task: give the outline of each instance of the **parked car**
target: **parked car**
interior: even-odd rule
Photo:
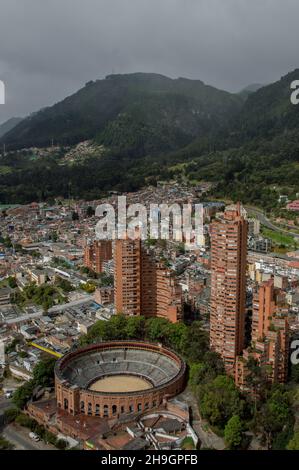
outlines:
[[[36,442],[40,441],[40,439],[38,435],[32,432],[30,432],[29,435],[30,438]]]

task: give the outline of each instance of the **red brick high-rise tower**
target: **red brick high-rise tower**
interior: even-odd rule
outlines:
[[[84,257],[84,265],[90,269],[97,273],[103,273],[104,263],[112,259],[112,242],[109,240],[95,240],[92,244],[88,244],[85,248]]]
[[[157,260],[151,250],[145,248],[139,239],[131,240],[116,240],[114,248],[114,281],[115,291],[114,295],[116,312],[128,315],[142,315],[146,317],[163,317],[168,319],[173,322],[177,322],[181,318],[182,310],[182,294],[181,289],[177,282],[175,275],[164,263]]]
[[[242,351],[244,347],[245,323],[246,279],[247,245],[247,222],[241,212],[240,204],[227,208],[222,216],[216,219],[211,225],[211,267],[212,271],[211,284],[210,346],[213,350],[220,354],[224,361],[226,370],[233,372],[236,358]]]
[[[276,310],[276,305],[274,297],[274,283],[273,279],[269,279],[269,280],[262,283],[257,291],[253,293],[253,307],[252,330],[252,341],[256,342],[264,339],[269,330],[272,318]]]
[[[134,240],[126,239],[124,240],[116,240],[114,247],[114,295],[116,312],[125,314],[126,315],[141,315],[141,241],[138,239]]]
[[[237,364],[235,372],[235,381],[238,386],[243,389],[249,388],[246,378],[249,373],[248,364],[249,359],[253,358],[261,368],[264,378],[268,381],[274,383],[286,383],[288,372],[289,342],[288,307],[280,297],[280,289],[275,289],[274,284],[274,279],[272,278],[259,285],[255,290],[253,296],[252,342],[251,347],[243,351],[243,356],[237,357]]]

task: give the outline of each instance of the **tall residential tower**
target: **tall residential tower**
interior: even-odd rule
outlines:
[[[175,273],[165,265],[165,263],[156,258],[154,252],[150,249],[145,247],[139,239],[131,240],[127,239],[125,240],[116,240],[114,247],[114,283],[115,291],[114,295],[116,312],[128,315],[141,315],[147,317],[161,317],[166,318],[172,322],[176,322],[181,319],[182,311],[182,292],[176,278]]]
[[[211,305],[210,328],[210,345],[213,350],[220,354],[223,359],[227,371],[233,372],[236,358],[242,351],[244,347],[245,323],[246,279],[247,237],[247,222],[242,214],[240,204],[226,208],[224,213],[211,224],[211,267],[212,271],[211,284]]]
[[[112,242],[109,240],[96,240],[91,244],[87,244],[85,248],[84,257],[84,265],[90,269],[97,273],[103,273],[105,263],[112,259]]]

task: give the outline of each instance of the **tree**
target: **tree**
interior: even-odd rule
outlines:
[[[12,244],[11,240],[9,236],[6,236],[3,240],[3,244],[8,248],[12,248],[13,245]]]
[[[291,405],[288,394],[282,388],[275,386],[271,392],[266,402],[262,407],[258,415],[258,421],[261,425],[268,450],[271,449],[275,438],[284,431],[286,427],[292,425],[292,418]]]
[[[287,450],[299,450],[299,431],[295,432],[292,438],[289,442],[287,446]]]
[[[92,282],[88,282],[86,283],[81,285],[82,290],[83,290],[88,293],[90,294],[95,292],[96,288],[95,284],[91,283]]]
[[[35,385],[39,385],[45,387],[49,387],[53,386],[54,382],[54,369],[56,361],[54,358],[50,357],[46,357],[40,361],[34,368],[33,373],[33,377],[34,383]]]
[[[58,236],[57,232],[55,231],[54,231],[50,234],[50,238],[54,243],[57,242],[59,237]]]
[[[238,415],[235,415],[230,418],[225,427],[224,432],[224,438],[226,443],[230,449],[235,449],[239,448],[242,442],[243,435],[242,432],[242,427],[243,429],[242,423]]]
[[[5,353],[8,354],[15,351],[16,350],[16,346],[21,342],[21,339],[19,338],[14,338],[10,344],[5,347]]]
[[[86,216],[89,218],[94,216],[95,214],[95,210],[92,208],[94,207],[88,206],[86,212]]]
[[[227,422],[233,415],[239,415],[243,413],[244,402],[240,398],[239,392],[235,385],[233,380],[229,377],[224,375],[220,375],[210,382],[209,382],[198,387],[199,403],[199,407],[202,414],[212,425],[224,429]]]
[[[129,339],[142,339],[144,338],[145,330],[145,318],[141,316],[135,316],[127,318],[127,322],[126,329],[125,328],[126,333],[126,337]]]
[[[184,353],[190,362],[197,362],[197,361],[201,362],[204,356],[208,349],[209,341],[207,333],[202,329],[201,322],[195,320],[188,329],[187,338],[184,347]]]
[[[33,432],[39,436],[42,440],[55,446],[59,449],[65,449],[67,446],[67,442],[63,440],[57,438],[54,434],[49,431],[42,425],[41,425],[35,420],[20,412],[16,419],[16,423],[24,427],[29,428]]]
[[[43,359],[34,367],[33,374],[33,379],[27,382],[16,390],[13,395],[12,401],[18,409],[23,409],[32,396],[34,388],[37,386],[48,387],[52,387],[54,384],[54,368],[56,361],[54,358],[48,356]]]
[[[15,420],[19,414],[19,409],[15,408],[10,408],[6,410],[5,409],[4,416],[4,420],[6,424],[10,423],[14,421],[16,421]]]
[[[35,422],[33,419],[21,412],[20,412],[18,416],[16,418],[16,423],[20,425],[20,426],[27,427],[31,429],[33,429]]]
[[[109,324],[106,321],[106,326],[104,334],[106,340],[119,340],[126,339],[126,335],[127,319],[124,315],[115,315],[110,319]]]
[[[97,276],[98,277],[100,281],[100,285],[104,287],[109,286],[113,286],[114,279],[113,276],[105,274],[106,273],[102,273]]]
[[[191,385],[195,390],[195,387],[201,383],[205,373],[206,369],[204,362],[200,363],[199,362],[191,365],[189,373],[189,380]]]
[[[80,340],[79,341],[81,346],[82,346],[93,343],[96,340],[100,341],[104,338],[106,330],[106,323],[109,323],[108,322],[101,320],[100,320],[94,324],[91,328],[87,335],[81,336]]]
[[[185,437],[181,445],[182,450],[195,450],[195,445],[193,440],[192,437],[188,436],[189,437]]]
[[[299,364],[291,364],[291,378],[294,382],[299,383]]]
[[[190,383],[194,390],[196,390],[197,386],[209,383],[214,380],[217,376],[224,375],[225,373],[223,362],[219,355],[212,351],[207,351],[202,357],[202,361],[191,363],[190,370]]]
[[[8,283],[9,287],[13,289],[17,287],[17,283],[15,277],[11,276],[8,279]]]
[[[70,281],[67,280],[62,278],[58,278],[60,279],[56,282],[56,286],[60,288],[65,292],[70,292],[74,290],[74,288]]]
[[[149,318],[146,323],[146,335],[149,340],[154,342],[159,341],[163,342],[168,336],[168,331],[170,323],[167,319],[162,318],[158,318],[152,317],[154,318]]]
[[[166,340],[170,347],[171,347],[177,351],[177,352],[182,353],[188,340],[188,328],[184,323],[180,322],[176,323],[170,323],[166,331]]]
[[[0,436],[0,450],[10,450],[14,449],[14,445],[8,441],[1,435]]]
[[[66,441],[62,439],[57,439],[56,437],[56,441],[55,444],[54,444],[57,449],[62,450],[66,449],[68,444],[67,443]]]
[[[16,390],[13,395],[12,401],[19,409],[23,409],[31,397],[34,387],[34,383],[32,379],[31,381],[27,382]]]

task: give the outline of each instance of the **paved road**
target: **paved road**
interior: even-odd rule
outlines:
[[[1,396],[3,397],[0,397],[0,410],[3,411],[7,409],[11,408],[12,405],[10,400],[5,398],[5,397]]]
[[[262,224],[263,225],[272,230],[276,232],[282,233],[293,237],[299,240],[299,234],[288,230],[285,230],[275,225],[265,216],[263,212],[257,209],[249,208],[250,207],[245,207],[246,211],[250,214],[248,215],[254,215],[259,219]]]
[[[23,428],[14,424],[10,424],[4,428],[3,433],[2,433],[4,437],[15,446],[15,450],[55,450],[54,446],[48,445],[41,441],[37,442],[34,441],[29,438],[29,433],[30,431],[25,428]]]
[[[188,386],[180,395],[183,401],[189,405],[192,410],[193,419],[192,420],[192,426],[199,439],[201,443],[201,448],[206,448],[218,450],[224,450],[226,446],[225,447],[224,439],[218,436],[210,430],[210,428],[200,415],[196,398]]]
[[[49,313],[52,313],[59,312],[66,309],[83,305],[94,300],[92,295],[88,294],[87,294],[83,296],[78,300],[72,301],[65,304],[55,305],[57,306],[52,307],[49,309]]]

